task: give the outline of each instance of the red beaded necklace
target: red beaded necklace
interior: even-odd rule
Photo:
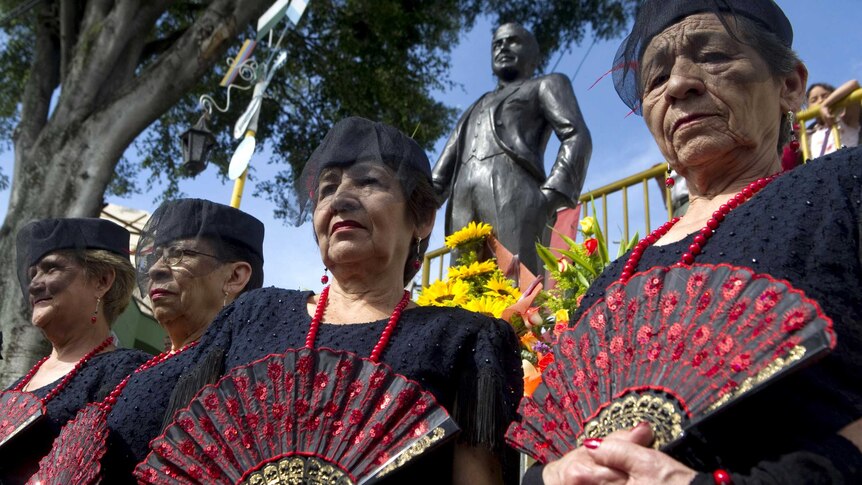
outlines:
[[[370,358],[371,362],[378,362],[383,351],[387,345],[392,334],[403,311],[410,301],[410,293],[405,290],[402,298],[393,311],[377,343],[373,349]],[[321,323],[325,309],[327,305],[330,286],[325,286],[321,292],[309,330],[305,340],[305,348],[309,349],[313,348],[317,333]]]
[[[55,441],[49,454],[39,461],[39,470],[28,483],[66,483],[69,476],[77,477],[76,483],[96,483],[101,473],[101,461],[106,451],[108,431],[107,418],[130,379],[134,375],[151,368],[171,358],[196,345],[196,340],[175,351],[164,352],[150,359],[122,380],[105,399],[99,402],[89,404],[80,410],[75,417],[64,426]]]
[[[175,351],[167,351],[157,355],[145,362],[122,380],[111,392],[110,394],[97,404],[106,414],[110,412],[129,381],[134,375],[147,370],[175,356],[196,345],[199,341],[194,341]]]
[[[77,362],[70,372],[65,375],[57,386],[56,386],[48,393],[40,399],[44,405],[46,403],[58,395],[79,372],[89,360],[109,346],[114,338],[110,336],[105,340],[86,354]],[[46,356],[37,362],[34,366],[25,376],[19,384],[11,390],[15,391],[23,392],[24,387],[29,383],[44,363],[48,360],[49,356]]]
[[[723,220],[731,211],[751,198],[781,174],[779,173],[768,177],[761,178],[751,183],[715,211],[705,225],[695,237],[687,252],[683,254],[677,264],[684,265],[691,265],[695,257],[702,252],[703,248]],[[660,239],[679,221],[681,217],[677,217],[665,223],[639,242],[635,247],[623,268],[619,281],[625,283],[634,274],[645,249]]]

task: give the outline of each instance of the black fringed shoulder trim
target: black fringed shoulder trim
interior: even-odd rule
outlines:
[[[490,450],[499,459],[503,472],[504,484],[518,484],[518,454],[505,443],[504,433],[514,416],[510,403],[505,397],[509,387],[502,376],[490,368],[481,368],[474,374],[462,376],[451,414],[461,429],[458,442],[466,445]]]
[[[162,431],[173,422],[174,414],[179,410],[187,407],[190,402],[205,385],[215,383],[224,373],[225,349],[215,346],[209,350],[195,366],[180,376],[172,392],[161,427]]]

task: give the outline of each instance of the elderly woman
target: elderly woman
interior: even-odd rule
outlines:
[[[0,483],[23,483],[36,471],[39,460],[47,453],[63,425],[85,404],[96,400],[100,389],[117,385],[127,374],[150,357],[146,353],[128,349],[118,349],[111,335],[110,326],[128,305],[134,286],[134,269],[129,259],[129,233],[122,227],[102,219],[40,219],[23,227],[17,235],[18,276],[24,298],[29,301],[32,312],[31,323],[40,329],[52,346],[52,352],[2,394],[0,437]],[[23,392],[42,403],[44,415],[19,415],[7,400]],[[31,418],[39,418],[27,427],[18,427]]]
[[[584,309],[601,300],[610,284],[651,268],[696,263],[729,263],[785,280],[818,302],[834,323],[838,347],[821,361],[780,380],[707,421],[670,455],[650,448],[654,433],[648,423],[591,441],[554,462],[529,470],[526,483],[566,484],[595,483],[783,483],[862,483],[862,458],[859,420],[862,415],[862,369],[860,324],[862,320],[862,152],[856,149],[842,150],[781,175],[778,153],[790,128],[789,114],[800,108],[808,73],[791,49],[793,30],[780,8],[770,0],[647,0],[641,7],[632,32],[619,50],[615,83],[620,96],[635,112],[640,112],[670,166],[686,179],[692,197],[687,213],[649,236],[645,243],[607,268],[587,293],[580,307]]]
[[[100,464],[96,453],[89,453],[82,462],[68,464],[72,469],[93,470],[100,465],[102,483],[133,483],[132,470],[146,455],[149,441],[160,433],[176,407],[185,405],[200,388],[221,373],[222,369],[209,363],[220,363],[224,351],[208,338],[207,329],[219,311],[244,292],[262,286],[263,264],[262,245],[265,227],[259,220],[235,208],[200,199],[182,199],[165,203],[156,210],[144,228],[137,247],[138,284],[142,293],[150,296],[154,315],[170,339],[170,350],[153,358],[137,369],[119,385],[107,391],[109,395],[101,402],[95,426],[79,412],[78,425],[65,428],[60,436],[70,442],[97,439],[99,426],[107,426],[107,442],[99,445],[106,452]],[[45,478],[57,473],[57,456],[73,456],[76,448],[52,450],[54,461],[42,460],[38,478]]]
[[[404,288],[417,272],[432,229],[437,208],[427,156],[413,140],[390,126],[355,117],[336,123],[310,158],[302,178],[303,196],[309,197],[313,212],[313,228],[324,267],[332,274],[322,279],[330,284],[320,294],[271,288],[249,293],[219,315],[213,327],[220,326],[231,343],[226,358],[226,367],[235,367],[271,354],[302,348],[313,324],[318,330],[312,346],[345,350],[367,358],[376,348],[382,363],[419,384],[450,412],[461,429],[460,440],[428,453],[408,467],[391,475],[391,483],[500,483],[504,475],[517,484],[517,470],[506,467],[515,463],[505,454],[503,436],[507,422],[513,418],[522,388],[521,369],[514,332],[505,322],[457,309],[418,307],[409,300]]]

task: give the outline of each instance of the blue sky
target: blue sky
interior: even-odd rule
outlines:
[[[663,160],[641,117],[627,116],[628,110],[618,98],[609,77],[588,89],[609,68],[620,39],[596,43],[586,56],[593,39],[587,38],[583,44],[562,55],[556,71],[572,77],[581,60],[584,64],[572,82],[593,140],[593,150],[584,190],[590,190],[647,168]],[[859,23],[862,2],[854,0],[777,0],[795,28],[794,47],[808,67],[810,82],[824,81],[837,85],[851,78],[862,79],[862,30]],[[274,205],[266,200],[252,196],[253,181],[246,185],[242,208],[266,223],[265,252],[265,284],[289,288],[320,289],[319,279],[323,269],[309,223],[295,229],[272,217]],[[451,78],[457,85],[452,91],[437,93],[438,98],[462,111],[483,93],[493,88],[495,84],[490,65],[490,41],[494,26],[486,21],[479,21],[471,32],[465,33],[453,54]],[[191,197],[207,198],[228,204],[233,184],[222,184],[210,169],[198,178],[181,182],[181,190]],[[153,211],[155,194],[148,193],[127,198],[109,197],[108,202]],[[266,163],[266,150],[255,155],[251,163],[259,180],[277,171]],[[431,240],[431,248],[443,246],[443,225],[441,209]],[[4,173],[11,176],[12,153],[2,152],[0,162]],[[552,162],[558,146],[553,137],[545,156],[547,164]],[[0,216],[5,216],[9,193],[0,191]],[[446,138],[440,140],[428,157],[435,162]],[[623,229],[611,223],[609,239],[618,239]],[[653,210],[653,226],[659,221],[661,210],[657,198]],[[630,204],[642,200],[640,191],[629,193]],[[639,229],[643,236],[643,223],[634,217],[632,231]],[[551,57],[550,66],[557,62],[560,52]],[[128,155],[136,156],[133,148]]]

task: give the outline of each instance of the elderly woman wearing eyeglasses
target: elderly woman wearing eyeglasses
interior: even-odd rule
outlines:
[[[170,338],[170,349],[145,363],[107,394],[103,401],[83,410],[61,434],[49,456],[41,462],[37,479],[46,479],[76,472],[76,484],[100,478],[104,484],[135,483],[132,473],[134,466],[146,456],[149,441],[160,433],[178,405],[185,405],[200,388],[222,373],[223,351],[206,332],[219,311],[244,292],[262,286],[263,274],[262,248],[264,227],[259,220],[235,208],[200,199],[182,199],[165,203],[157,209],[143,230],[136,252],[138,285],[142,293],[150,297],[155,318]],[[82,442],[97,441],[93,452],[82,453]]]

